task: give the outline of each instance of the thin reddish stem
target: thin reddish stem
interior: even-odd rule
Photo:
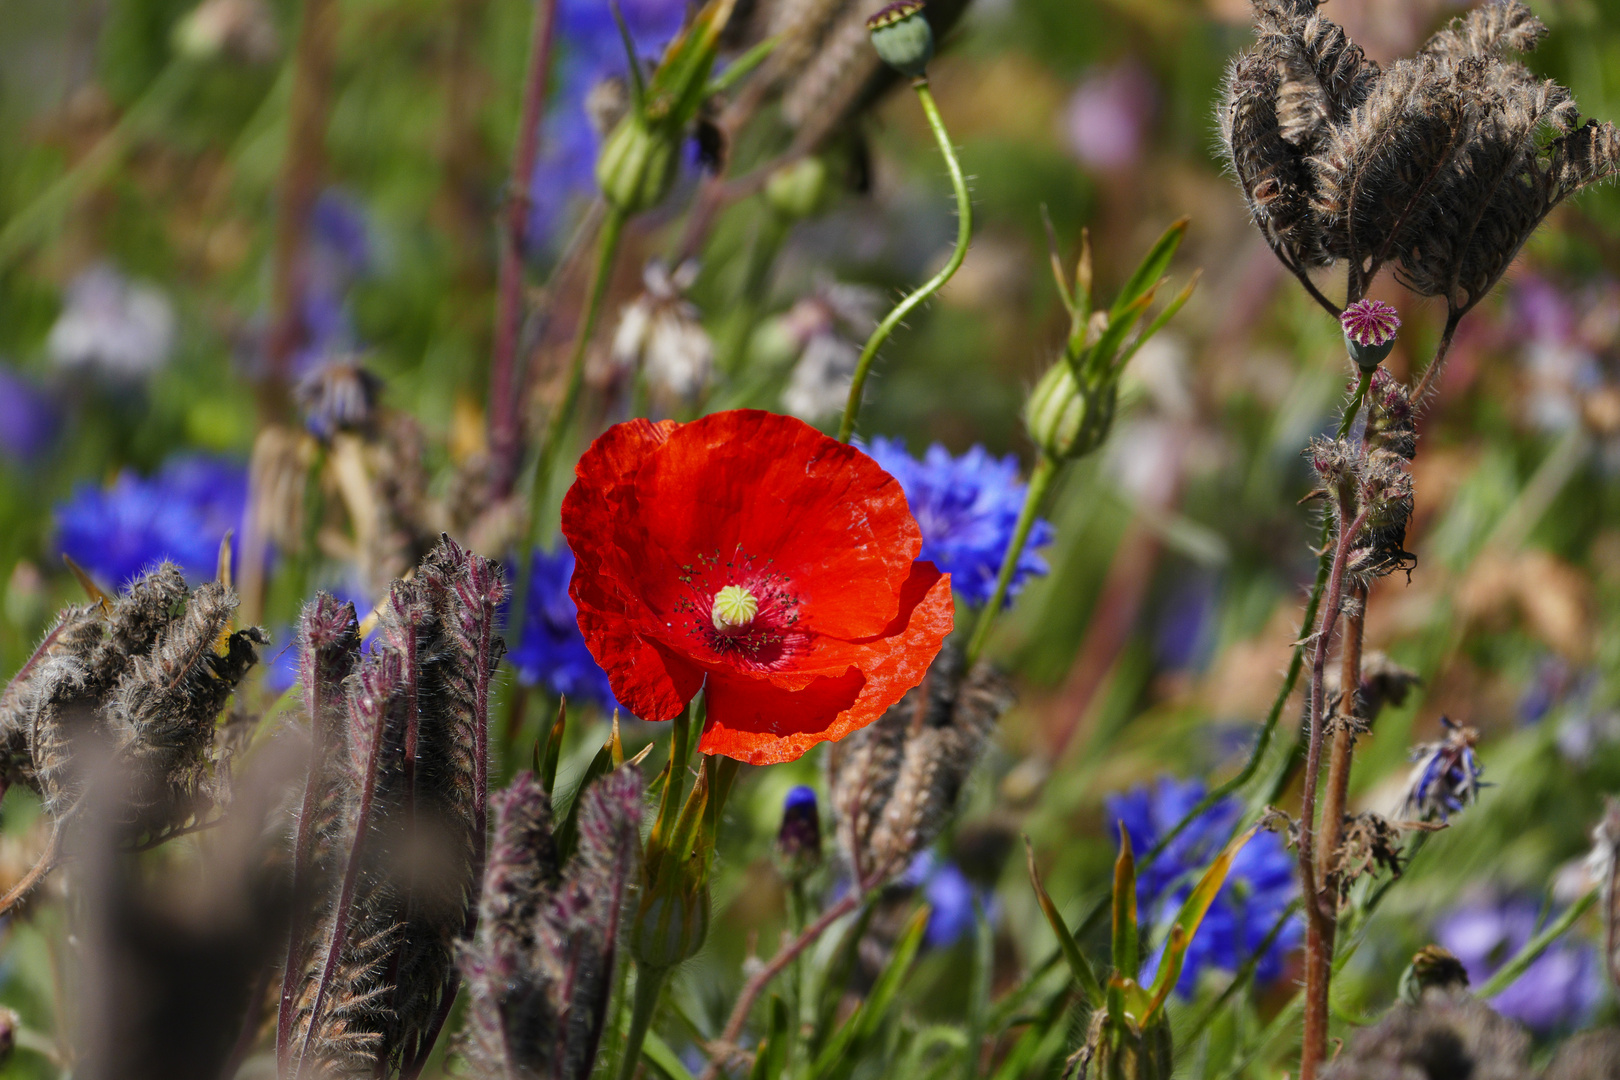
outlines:
[[[521,456],[521,427],[524,380],[517,358],[522,315],[523,257],[531,204],[529,191],[540,149],[540,131],[545,109],[555,26],[556,0],[539,0],[534,16],[517,141],[514,148],[505,215],[503,244],[500,261],[488,415],[489,437],[495,494],[499,499],[511,494]]]

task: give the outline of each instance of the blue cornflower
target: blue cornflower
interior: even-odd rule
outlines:
[[[942,445],[931,445],[921,462],[909,456],[902,441],[877,437],[865,448],[872,458],[901,484],[922,534],[921,558],[951,575],[953,588],[970,604],[978,607],[990,601],[1002,560],[1016,526],[1026,492],[1015,457],[994,458],[978,445],[959,457],[952,457]],[[1030,576],[1046,574],[1049,566],[1034,550],[1051,542],[1056,534],[1048,521],[1036,519],[1004,601],[1009,604]]]
[[[1474,729],[1457,724],[1443,715],[1440,719],[1446,731],[1441,740],[1416,746],[1411,752],[1411,760],[1417,763],[1412,772],[1401,811],[1403,816],[1417,821],[1448,820],[1449,816],[1476,801],[1483,771],[1474,750],[1477,734]]]
[[[1190,997],[1205,967],[1234,971],[1254,954],[1297,894],[1293,860],[1278,835],[1261,831],[1238,852],[1227,879],[1189,945],[1176,992]],[[1219,801],[1193,821],[1154,861],[1140,867],[1136,884],[1141,923],[1162,940],[1197,879],[1235,831],[1243,812],[1242,802],[1232,797]],[[1138,859],[1191,810],[1207,791],[1202,781],[1165,778],[1152,787],[1142,786],[1104,800],[1111,827],[1122,821]],[[1255,981],[1259,986],[1274,980],[1282,973],[1284,957],[1300,943],[1304,929],[1297,915],[1291,917],[1256,966]],[[1158,968],[1157,952],[1146,963],[1140,977],[1146,982]]]
[[[791,881],[801,881],[820,864],[822,856],[822,842],[818,798],[814,788],[804,785],[791,788],[784,801],[782,819],[778,833],[776,846],[778,861]]]
[[[1541,1033],[1581,1026],[1591,1016],[1603,992],[1604,979],[1597,951],[1589,944],[1566,936],[1553,944],[1512,983],[1488,1002],[1499,1012]],[[1457,956],[1467,971],[1471,985],[1478,987],[1523,947],[1538,930],[1538,903],[1524,897],[1501,900],[1484,900],[1466,903],[1444,916],[1436,927],[1437,942]]]
[[[37,457],[53,441],[59,426],[59,416],[56,408],[48,396],[32,382],[4,365],[0,365],[0,456],[16,460],[28,460]]]
[[[531,574],[520,628],[514,619],[509,619],[517,644],[507,655],[523,685],[543,687],[574,702],[593,701],[606,710],[621,708],[612,693],[608,678],[588,649],[577,624],[577,609],[568,591],[576,561],[565,543],[553,554],[537,548],[532,555]]]
[[[929,849],[917,855],[905,873],[897,880],[896,884],[922,889],[924,901],[931,907],[923,941],[928,948],[948,948],[973,934],[980,910],[992,923],[999,914],[999,905],[992,889],[972,883],[955,863],[940,859]]]
[[[542,248],[552,237],[572,201],[593,191],[600,139],[587,114],[586,101],[592,89],[605,78],[626,73],[627,60],[622,40],[608,4],[600,0],[563,0],[557,11],[557,33],[561,46],[561,88],[556,105],[544,120],[540,154],[530,186],[529,243]],[[686,12],[686,0],[627,0],[619,5],[638,55],[656,55],[678,33]]]
[[[300,314],[305,339],[292,360],[292,371],[301,376],[314,372],[333,359],[355,351],[359,345],[350,310],[349,295],[356,281],[369,273],[373,259],[370,229],[363,207],[350,197],[331,188],[321,193],[311,211]]]
[[[238,462],[197,454],[174,456],[147,479],[126,470],[107,488],[81,482],[69,499],[56,508],[56,548],[117,588],[166,559],[176,564],[193,580],[205,579],[215,573],[220,544],[228,529],[240,536],[247,497],[247,469]]]

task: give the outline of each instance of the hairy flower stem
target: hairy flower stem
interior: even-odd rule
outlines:
[[[1365,522],[1365,510],[1341,526],[1329,578],[1326,599],[1315,640],[1310,692],[1309,735],[1299,830],[1299,861],[1307,918],[1305,1017],[1300,1080],[1315,1080],[1317,1063],[1327,1055],[1328,997],[1333,949],[1334,929],[1331,915],[1323,910],[1314,860],[1315,853],[1314,820],[1323,746],[1326,654],[1344,597],[1345,571],[1351,543]],[[1342,509],[1339,520],[1343,523],[1347,515]]]
[[[495,332],[491,361],[488,427],[495,496],[506,497],[514,485],[522,447],[520,434],[524,380],[516,358],[522,317],[523,251],[531,204],[529,192],[539,151],[541,121],[545,110],[557,0],[540,0],[535,10],[520,118],[505,209],[505,232],[499,270]]]
[[[755,1003],[771,982],[840,919],[853,912],[860,906],[866,890],[851,888],[792,941],[779,950],[773,958],[750,978],[739,995],[726,1025],[711,1052],[710,1061],[698,1080],[718,1080],[723,1062],[735,1053],[742,1030]]]
[[[1025,498],[1014,531],[1002,560],[992,595],[978,613],[965,654],[965,669],[970,670],[982,653],[1024,550],[1044,496],[1058,472],[1059,463],[1043,452],[1031,473]]]
[[[1317,872],[1319,888],[1324,894],[1324,904],[1328,903],[1333,886],[1328,880],[1334,855],[1342,838],[1344,813],[1347,802],[1356,720],[1355,688],[1359,688],[1364,627],[1363,607],[1367,594],[1366,586],[1353,586],[1349,600],[1352,609],[1347,615],[1341,646],[1341,699],[1334,729],[1322,810],[1321,837],[1317,855]]]
[[[864,386],[876,353],[904,318],[934,294],[953,276],[964,260],[971,239],[972,225],[971,201],[965,178],[925,76],[920,76],[913,80],[913,87],[947,165],[956,199],[958,222],[958,234],[956,244],[946,265],[924,284],[901,300],[876,327],[859,356],[838,437],[840,442],[848,443],[852,437],[861,407]]]
[[[641,1052],[654,1015],[661,991],[670,971],[668,967],[654,968],[638,963],[630,1024],[618,1073],[619,1080],[631,1080],[640,1064]]]

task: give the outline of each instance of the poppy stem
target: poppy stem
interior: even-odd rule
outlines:
[[[669,972],[669,968],[654,968],[638,963],[637,967],[630,1026],[618,1074],[619,1080],[631,1080],[640,1062],[642,1049],[654,1015],[660,994]]]
[[[838,437],[840,442],[848,443],[852,437],[861,406],[864,386],[876,353],[904,318],[938,291],[955,273],[965,258],[972,232],[971,201],[965,178],[926,78],[921,75],[912,82],[914,89],[947,165],[956,199],[958,219],[958,234],[955,248],[944,267],[920,287],[902,299],[876,327],[861,353],[855,370]]]
[[[1024,501],[1012,536],[1001,562],[993,594],[978,613],[965,655],[965,664],[969,670],[978,659],[987,642],[996,617],[999,613],[1026,545],[1042,501],[1058,471],[1058,462],[1048,454],[1041,453],[1030,478]]]

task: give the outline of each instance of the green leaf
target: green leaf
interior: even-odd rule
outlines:
[[[806,1045],[808,1055],[815,1057],[828,1038],[840,1004],[855,968],[860,943],[865,936],[875,912],[873,904],[866,904],[859,915],[847,928],[821,978],[817,1003],[816,1021]]]
[[[1111,311],[1108,324],[1087,352],[1081,364],[1083,383],[1093,383],[1111,377],[1117,370],[1116,358],[1126,339],[1151,305],[1159,284],[1156,282],[1124,309]]]
[[[1018,1080],[1034,1071],[1031,1067],[1040,1058],[1049,1056],[1052,1051],[1049,1046],[1056,1035],[1056,1047],[1061,1049],[1068,1030],[1064,1020],[1069,1001],[1069,990],[1065,988],[1048,998],[1036,1022],[1026,1027],[993,1075],[992,1080]],[[1043,1069],[1035,1075],[1048,1075]]]
[[[661,1038],[656,1032],[649,1030],[646,1034],[642,1052],[643,1059],[670,1080],[694,1080],[692,1075],[672,1049]]]
[[[1171,318],[1177,313],[1190,297],[1200,279],[1202,271],[1197,270],[1178,294],[1142,331],[1130,345],[1124,349],[1114,365],[1115,372],[1122,371],[1124,367],[1140,348],[1168,323]]]
[[[878,1034],[920,946],[931,909],[923,904],[911,919],[869,994],[855,1012],[835,1034],[813,1064],[810,1076],[816,1080],[845,1080],[857,1064],[859,1048]]]
[[[1162,1004],[1179,978],[1188,946],[1217,894],[1225,882],[1237,853],[1260,830],[1258,823],[1230,842],[1204,873],[1178,912],[1153,985],[1148,1009],[1139,1019],[1144,1025]]]
[[[787,1005],[780,996],[773,994],[770,1005],[770,1017],[768,1034],[758,1050],[750,1076],[750,1080],[779,1080],[786,1069],[791,1037]]]
[[[598,750],[575,786],[565,815],[557,826],[555,834],[559,862],[565,861],[574,853],[578,837],[578,816],[581,806],[581,796],[595,780],[614,769],[613,748],[617,734],[616,726],[614,735]]]
[[[567,722],[566,697],[560,697],[557,716],[544,741],[544,750],[539,756],[539,760],[536,770],[538,778],[548,793],[554,793],[555,789],[556,774],[562,751]]]
[[[1185,235],[1190,220],[1184,217],[1173,223],[1155,243],[1143,260],[1124,285],[1115,300],[1110,312],[1110,323],[1119,321],[1121,315],[1160,282]]]
[[[696,113],[706,95],[708,80],[718,53],[719,38],[728,21],[737,0],[710,0],[670,45],[648,84],[644,114],[650,123],[666,123],[675,130],[683,129]]]
[[[1129,835],[1123,822],[1119,822],[1120,852],[1116,862],[1114,880],[1112,952],[1113,965],[1117,976],[1134,979],[1139,969],[1139,940],[1137,914],[1135,862]]]
[[[1075,979],[1093,1007],[1101,1006],[1103,998],[1102,989],[1090,964],[1084,956],[1056,906],[1045,889],[1038,872],[1032,846],[1026,835],[1025,841],[1029,874],[1041,909],[1058,940],[1061,951]]]

